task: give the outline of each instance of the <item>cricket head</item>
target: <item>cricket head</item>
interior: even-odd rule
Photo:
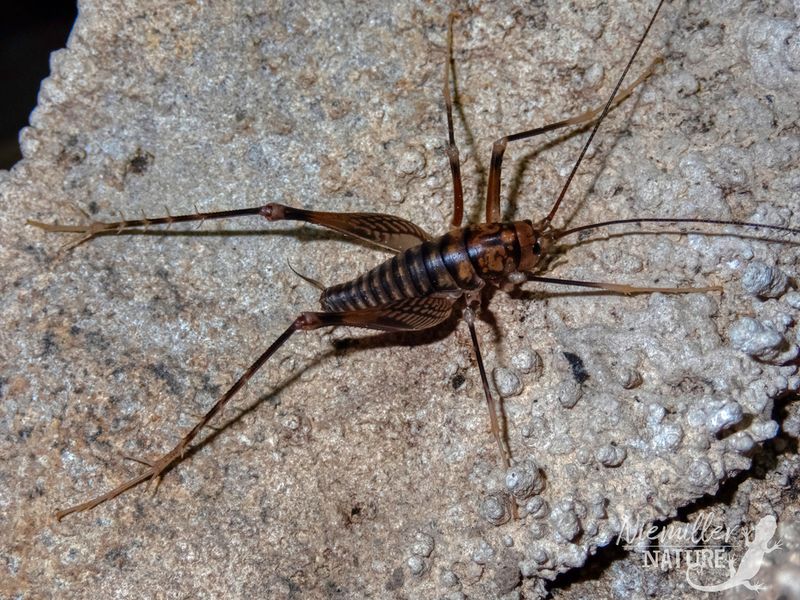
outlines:
[[[535,223],[529,220],[515,222],[514,224],[520,249],[520,259],[518,267],[519,271],[530,271],[538,264],[540,260],[548,254],[554,243],[554,231],[546,220]]]

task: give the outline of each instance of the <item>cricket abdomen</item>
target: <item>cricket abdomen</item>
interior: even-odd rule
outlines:
[[[519,238],[527,240],[532,232],[530,222],[521,222],[472,225],[451,232],[403,251],[355,279],[324,289],[320,299],[323,311],[346,311],[380,307],[404,299],[425,297],[437,294],[459,295],[465,292],[479,290],[487,282],[493,282],[518,269],[527,254]]]

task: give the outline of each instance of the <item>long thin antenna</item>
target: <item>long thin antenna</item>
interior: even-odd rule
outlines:
[[[800,229],[782,226],[747,222],[731,220],[725,220],[694,218],[627,218],[594,223],[580,226],[561,231],[557,231],[553,237],[556,239],[560,239],[569,235],[593,229],[620,224],[664,223],[671,224],[678,224],[682,223],[699,224],[726,225],[757,228],[800,235]]]
[[[543,222],[546,226],[551,222],[563,199],[592,141],[600,126],[610,109],[615,97],[647,36],[665,0],[660,0],[646,28],[615,87],[608,100],[601,114],[595,124],[559,195],[549,213]]]

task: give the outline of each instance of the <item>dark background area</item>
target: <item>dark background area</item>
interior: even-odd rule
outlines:
[[[36,105],[40,82],[49,75],[49,55],[53,51],[64,47],[77,14],[76,0],[65,0],[56,2],[27,2],[5,3],[0,21],[0,88],[2,96],[0,103],[0,169],[8,169],[21,158],[18,142],[18,131],[28,124],[29,115]]]

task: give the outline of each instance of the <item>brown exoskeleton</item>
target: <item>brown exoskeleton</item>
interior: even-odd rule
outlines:
[[[226,392],[173,449],[148,465],[141,475],[96,498],[56,513],[58,519],[72,513],[87,510],[115,497],[145,481],[156,480],[183,458],[193,440],[267,361],[296,332],[341,325],[393,331],[414,331],[434,327],[447,319],[457,305],[463,304],[463,316],[469,329],[488,406],[492,433],[504,466],[510,466],[512,457],[504,434],[499,407],[490,390],[474,324],[483,287],[534,281],[595,288],[621,293],[660,292],[678,293],[710,291],[711,287],[680,288],[636,287],[613,283],[556,279],[536,274],[536,269],[557,241],[580,231],[616,224],[650,222],[724,224],[759,227],[749,223],[695,219],[639,219],[607,221],[569,229],[558,229],[551,224],[598,128],[612,106],[626,98],[646,75],[624,90],[622,82],[660,9],[660,4],[604,107],[557,123],[505,136],[494,143],[487,189],[486,222],[463,227],[463,199],[459,154],[455,142],[450,91],[449,62],[444,65],[444,90],[449,136],[447,151],[453,177],[454,207],[449,232],[435,238],[407,220],[384,214],[317,212],[271,203],[262,206],[217,212],[200,212],[184,215],[68,226],[30,222],[46,231],[79,233],[78,244],[99,235],[117,233],[131,229],[182,222],[260,215],[270,221],[293,220],[314,224],[396,251],[396,255],[356,279],[330,287],[320,286],[322,311],[301,313]],[[508,143],[530,138],[569,125],[592,124],[593,129],[560,193],[546,217],[537,223],[525,220],[503,224],[500,217],[500,185],[503,154]],[[781,227],[759,226],[798,234],[798,230]],[[447,45],[452,45],[452,20]]]

